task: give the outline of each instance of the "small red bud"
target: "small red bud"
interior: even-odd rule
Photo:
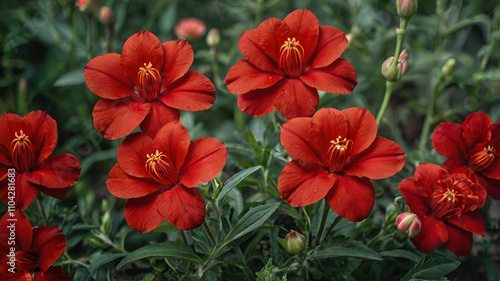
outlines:
[[[415,13],[417,8],[417,0],[397,0],[396,2],[398,15],[402,17],[408,18],[412,17]]]
[[[407,212],[404,212],[399,215],[396,219],[396,224],[399,231],[404,233],[410,238],[414,237],[420,232],[421,228],[421,223],[419,219],[416,214]]]

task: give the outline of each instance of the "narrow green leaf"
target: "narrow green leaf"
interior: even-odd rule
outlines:
[[[189,246],[182,244],[177,243],[170,241],[160,243],[146,246],[139,249],[129,254],[123,259],[120,262],[116,267],[116,270],[118,270],[127,264],[133,261],[145,258],[156,257],[167,257],[183,259],[189,261],[198,263],[203,264],[204,260],[194,253],[194,252]]]
[[[394,250],[390,250],[379,252],[379,254],[383,257],[403,258],[408,259],[414,262],[418,262],[422,256],[408,250],[400,249],[392,249]]]
[[[226,195],[239,183],[248,176],[261,168],[263,166],[254,166],[241,171],[234,175],[225,182],[220,193],[217,198],[217,206],[221,206]]]
[[[104,253],[97,258],[91,261],[90,266],[89,264],[88,270],[92,273],[100,267],[116,259],[126,256],[126,254],[124,253]]]
[[[84,73],[83,69],[77,69],[79,70],[74,70],[64,74],[57,79],[54,83],[55,88],[56,87],[67,86],[71,86],[80,84],[84,82],[85,80]]]
[[[426,261],[423,267],[416,275],[420,278],[425,278],[423,279],[429,278],[429,279],[442,277],[456,269],[461,263],[459,261],[444,257],[439,257],[437,258],[433,258]]]
[[[340,242],[334,242],[333,246],[317,252],[312,254],[311,257],[320,258],[343,257],[354,257],[373,260],[382,260],[382,257],[376,252],[370,248],[366,246],[360,242],[355,240],[345,240]],[[338,241],[338,238],[334,239]]]

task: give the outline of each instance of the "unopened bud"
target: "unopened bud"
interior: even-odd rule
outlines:
[[[185,18],[180,21],[175,25],[174,29],[174,33],[180,38],[190,40],[197,40],[206,33],[206,26],[204,22],[196,18]]]
[[[207,38],[207,45],[211,47],[216,47],[220,42],[221,38],[218,29],[214,28],[213,28],[209,30],[206,40]]]
[[[401,17],[408,18],[412,17],[415,13],[417,8],[417,0],[396,0],[397,10],[398,15]]]
[[[408,238],[412,238],[414,237],[420,232],[421,228],[421,223],[417,215],[413,213],[405,212],[399,215],[396,219],[396,223],[398,231],[405,233],[408,237]]]
[[[292,230],[290,230],[290,231],[285,237],[285,241],[287,246],[287,250],[290,254],[295,255],[301,252],[305,247],[305,237],[300,233],[296,231]]]
[[[95,11],[97,8],[99,3],[97,2],[99,1],[91,0],[78,0],[75,2],[75,6],[79,8],[80,11],[85,12],[91,13]]]
[[[394,82],[398,81],[401,77],[403,77],[407,70],[409,65],[407,61],[407,56],[408,58],[409,53],[405,48],[400,54],[398,60],[396,68],[392,66],[394,60],[393,56],[389,57],[382,65],[381,70],[384,77],[388,80]]]
[[[99,18],[100,22],[104,25],[112,25],[115,21],[115,16],[111,9],[109,7],[105,6],[104,6],[100,8]]]
[[[453,72],[455,68],[456,64],[456,60],[452,58],[451,58],[446,61],[446,62],[443,66],[441,70],[444,74],[449,75],[451,75]]]

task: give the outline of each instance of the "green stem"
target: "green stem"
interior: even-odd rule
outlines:
[[[395,83],[396,82],[394,82],[387,80],[386,83],[386,88],[383,101],[376,118],[377,125],[378,123],[379,125],[386,111],[392,94],[392,90]]]
[[[427,141],[431,126],[434,121],[434,106],[437,94],[441,86],[442,77],[441,73],[435,86],[432,91],[431,96],[431,98],[427,106],[425,119],[424,122],[421,133],[421,136],[419,144],[419,149],[420,151],[424,151]]]
[[[188,238],[186,232],[187,231],[181,230],[181,234],[184,244],[189,246]]]
[[[37,201],[40,213],[41,213],[42,219],[44,225],[48,225],[47,220],[46,214],[43,206],[43,202],[40,196],[38,196],[37,199]]]
[[[322,210],[322,215],[318,231],[315,242],[315,246],[318,246],[322,237],[326,222],[330,208],[329,204],[328,204],[325,199],[324,205],[323,212]]]
[[[213,244],[214,245],[216,245],[216,241],[212,232],[210,228],[206,222],[205,219],[203,222],[203,226],[205,229]]]
[[[88,12],[86,12],[87,30],[87,39],[86,43],[87,51],[87,60],[89,60],[92,58],[91,49],[91,27],[92,17],[92,13]]]

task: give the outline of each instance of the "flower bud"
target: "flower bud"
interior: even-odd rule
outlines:
[[[381,70],[384,77],[388,80],[394,82],[398,81],[401,77],[403,77],[406,72],[408,68],[408,64],[407,59],[409,53],[405,48],[400,54],[399,58],[398,59],[397,66],[396,68],[392,67],[393,61],[394,61],[394,57],[392,56],[387,59],[382,65]]]
[[[221,39],[218,29],[214,28],[213,28],[209,30],[207,37],[207,45],[210,47],[216,47],[219,43]]]
[[[100,8],[99,18],[100,22],[104,25],[112,25],[115,21],[115,16],[111,9],[109,7],[105,6],[104,6]]]
[[[451,75],[455,69],[456,63],[455,59],[451,58],[446,61],[446,62],[443,66],[441,70],[444,74],[449,75]]]
[[[97,8],[99,3],[97,2],[99,1],[91,0],[78,0],[75,2],[75,6],[78,7],[81,12],[86,12],[91,13],[95,11],[96,11]]]
[[[206,26],[204,22],[196,18],[185,18],[180,21],[176,24],[174,28],[174,32],[176,36],[183,39],[192,40],[197,40],[206,33]]]
[[[290,230],[290,231],[285,237],[285,241],[287,246],[287,250],[290,254],[295,255],[301,252],[305,247],[305,237],[300,233],[296,231],[292,230]]]
[[[419,219],[416,214],[408,212],[404,212],[399,215],[396,219],[396,224],[399,231],[404,233],[410,238],[414,237],[420,232],[421,228],[421,223]]]
[[[398,15],[401,17],[408,18],[412,17],[415,13],[417,8],[417,0],[396,0],[397,10]]]

